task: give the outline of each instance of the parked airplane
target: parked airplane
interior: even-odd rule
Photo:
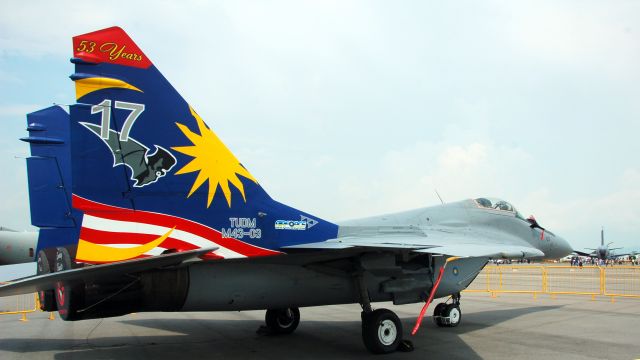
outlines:
[[[31,262],[35,260],[35,251],[37,243],[38,233],[36,232],[20,232],[6,228],[0,227],[0,266],[3,265],[17,264]]]
[[[358,302],[362,307],[362,335],[365,346],[373,353],[395,352],[403,338],[402,322],[390,309],[373,309],[372,302],[391,301],[395,304],[426,302],[412,332],[416,331],[427,307],[434,298],[451,297],[434,308],[434,319],[439,326],[457,326],[461,320],[460,295],[491,258],[559,258],[572,251],[565,240],[524,217],[508,202],[486,198],[471,199],[416,210],[336,224],[272,200],[255,178],[184,100],[122,29],[115,27],[73,37],[75,73],[70,78],[75,82],[77,103],[70,107],[69,122],[57,109],[44,109],[28,126],[32,156],[27,160],[33,224],[42,228],[38,260],[39,275],[0,287],[0,296],[39,291],[44,310],[57,310],[64,321],[99,318],[145,311],[213,311],[266,309],[266,327],[275,334],[293,333],[300,320],[300,307]]]
[[[610,242],[605,245],[604,240],[604,229],[601,229],[601,245],[594,249],[592,248],[585,248],[588,250],[592,250],[590,253],[577,251],[573,251],[577,254],[581,256],[586,256],[599,259],[604,261],[609,260],[617,259],[617,258],[629,255],[636,255],[632,253],[620,253],[618,254],[614,251],[622,249],[622,247],[614,248],[608,248],[614,242]]]

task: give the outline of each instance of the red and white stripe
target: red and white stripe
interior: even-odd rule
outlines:
[[[133,247],[148,243],[167,233],[172,229],[171,235],[157,247],[145,253],[146,256],[158,255],[169,249],[183,251],[209,247],[219,247],[209,257],[215,257],[228,259],[281,254],[280,252],[252,245],[233,238],[223,238],[220,231],[190,220],[165,214],[130,209],[106,205],[83,198],[73,194],[73,207],[84,213],[80,235],[82,240],[97,244],[120,248]]]

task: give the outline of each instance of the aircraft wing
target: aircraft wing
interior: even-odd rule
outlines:
[[[284,250],[304,249],[309,250],[333,250],[354,248],[401,249],[406,249],[419,253],[431,253],[464,257],[514,258],[520,258],[541,257],[545,255],[542,251],[517,239],[510,240],[505,238],[497,240],[489,236],[468,236],[444,232],[433,232],[423,235],[414,234],[408,235],[389,235],[355,236],[343,237],[320,242],[283,247]]]
[[[616,253],[609,256],[612,258],[616,258],[626,256],[633,255],[630,253],[626,253],[618,254]]]
[[[25,278],[0,287],[0,297],[7,296],[31,293],[43,290],[52,289],[57,282],[90,281],[114,274],[122,274],[133,273],[165,267],[178,265],[191,260],[195,260],[199,256],[215,250],[217,248],[203,248],[195,250],[173,253],[150,257],[111,263],[91,266]]]
[[[596,257],[597,256],[593,253],[588,253],[575,250],[573,250],[573,254],[574,253],[580,256],[592,257]]]
[[[456,245],[448,245],[425,249],[415,250],[415,252],[422,253],[434,253],[465,257],[478,257],[501,258],[521,258],[542,257],[545,255],[541,250],[531,247],[516,245],[489,245],[467,244],[460,244]]]

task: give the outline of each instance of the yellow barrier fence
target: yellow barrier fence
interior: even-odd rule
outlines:
[[[17,314],[21,315],[20,321],[28,321],[27,316],[28,313],[32,313],[38,310],[39,306],[37,294],[26,294],[24,295],[20,295],[0,298],[0,315],[13,315]]]
[[[640,267],[626,266],[607,268],[602,274],[603,278],[602,293],[607,296],[618,297],[616,296],[625,297],[640,297]]]
[[[465,292],[488,292],[494,297],[500,293],[526,293],[533,294],[534,298],[539,294],[548,294],[553,297],[560,294],[571,295],[590,295],[593,299],[598,295],[611,297],[612,303],[615,297],[621,297],[640,298],[640,267],[628,266],[607,267],[587,266],[582,267],[572,266],[511,265],[487,265]]]

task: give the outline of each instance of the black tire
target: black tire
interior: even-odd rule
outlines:
[[[378,309],[370,313],[363,314],[362,319],[362,336],[365,347],[371,352],[375,354],[384,354],[396,351],[403,337],[402,323],[395,313],[386,309]]]
[[[57,308],[60,318],[67,321],[71,321],[80,319],[80,317],[77,313],[77,310],[82,308],[84,301],[84,284],[74,284],[63,282],[57,282],[56,287],[54,291]],[[56,255],[55,270],[56,272],[68,270],[72,268],[72,262],[70,254],[66,248],[57,248]]]
[[[434,309],[433,315],[433,319],[435,323],[438,327],[444,327],[446,326],[442,319],[443,313],[447,305],[446,303],[438,303]]]
[[[444,321],[446,327],[457,327],[460,323],[462,318],[462,314],[459,306],[454,304],[448,304],[444,309],[442,315],[447,321]]]
[[[47,312],[57,311],[57,309],[54,290],[42,290],[38,292],[38,298],[41,310]],[[46,254],[44,250],[40,250],[37,255],[37,275],[44,275],[53,272]]]
[[[300,312],[298,308],[287,308],[285,309],[270,309],[266,311],[265,319],[266,325],[270,333],[275,334],[289,334],[295,331],[299,324],[300,320]]]

